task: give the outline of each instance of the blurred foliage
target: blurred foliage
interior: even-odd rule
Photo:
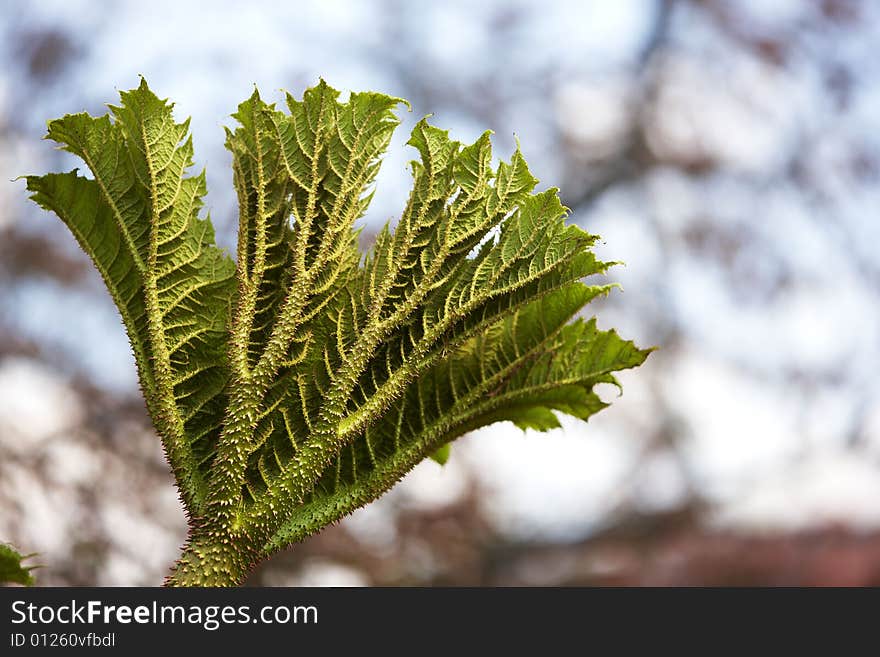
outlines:
[[[27,586],[33,586],[35,581],[30,572],[36,567],[21,565],[23,561],[35,555],[21,555],[9,545],[0,543],[0,584],[11,583]]]

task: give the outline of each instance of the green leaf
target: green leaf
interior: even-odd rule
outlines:
[[[523,430],[532,429],[538,431],[545,431],[556,428],[561,426],[555,414],[548,408],[541,406],[527,406],[520,409],[512,408],[506,411],[505,419],[511,421],[519,428]]]
[[[174,123],[169,103],[156,97],[143,81],[138,89],[121,93],[121,105],[111,107],[114,121],[107,115],[97,118],[80,113],[49,122],[48,137],[81,158],[93,173],[88,179],[75,172],[27,177],[27,186],[37,204],[56,213],[64,221],[99,270],[121,314],[132,345],[148,409],[159,432],[190,513],[198,512],[205,495],[205,467],[209,462],[223,417],[224,391],[229,375],[224,351],[234,263],[215,246],[212,222],[198,216],[206,190],[204,172],[188,177],[193,151],[187,123]]]
[[[9,583],[19,584],[25,586],[33,586],[35,582],[30,572],[36,568],[35,566],[23,566],[22,561],[35,555],[21,555],[13,548],[9,544],[0,543],[0,584]]]
[[[307,503],[298,508],[272,539],[270,546],[276,549],[309,535],[312,527],[332,522],[382,494],[426,456],[470,431],[505,419],[541,431],[558,426],[553,410],[585,419],[608,406],[591,389],[598,383],[615,383],[612,372],[639,366],[650,352],[621,339],[614,331],[598,331],[595,321],[566,323],[595,290],[578,283],[541,298],[494,325],[423,375],[379,422],[367,429],[340,457],[338,470],[327,472]]]
[[[431,454],[430,458],[436,462],[441,465],[445,465],[449,458],[451,454],[451,443],[446,443]]]
[[[299,99],[287,94],[286,111],[264,101],[256,90],[232,115],[237,125],[225,132],[239,208],[236,264],[215,246],[210,220],[198,216],[205,190],[204,174],[188,175],[193,153],[187,122],[174,123],[171,105],[152,94],[144,81],[105,116],[71,115],[49,123],[49,137],[80,157],[91,171],[91,178],[74,172],[26,178],[33,200],[60,216],[100,271],[125,323],[137,363],[144,395],[191,517],[191,537],[170,581],[182,584],[238,583],[249,568],[275,550],[315,532],[382,494],[422,459],[448,459],[450,443],[470,430],[504,420],[540,432],[559,426],[559,412],[585,420],[607,406],[592,390],[597,383],[616,383],[614,372],[642,364],[648,352],[578,316],[586,304],[614,287],[586,281],[615,264],[598,260],[590,250],[597,238],[570,224],[555,187],[540,192],[519,148],[494,168],[490,130],[466,146],[422,118],[407,141],[415,151],[412,190],[396,221],[386,223],[369,252],[359,253],[357,221],[368,208],[379,166],[399,120],[394,113],[403,100],[377,93],[352,93],[346,99],[322,80]]]

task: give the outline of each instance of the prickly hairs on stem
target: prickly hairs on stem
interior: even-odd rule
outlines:
[[[386,223],[368,254],[359,253],[356,224],[369,204],[380,161],[399,122],[394,113],[403,100],[376,93],[352,93],[345,103],[323,80],[297,99],[287,94],[285,111],[263,101],[256,91],[232,114],[238,125],[226,131],[239,207],[238,245],[235,260],[216,246],[210,217],[199,216],[206,189],[204,172],[192,174],[193,147],[188,122],[175,123],[170,102],[157,98],[143,80],[103,117],[75,113],[49,122],[48,138],[82,159],[92,176],[71,172],[26,177],[32,200],[60,217],[99,270],[122,317],[133,351],[146,404],[171,466],[190,525],[190,537],[166,582],[170,585],[236,585],[256,563],[377,498],[425,457],[446,458],[449,443],[470,430],[504,420],[539,431],[559,426],[555,412],[586,419],[607,405],[592,390],[597,383],[616,383],[613,372],[641,365],[649,352],[576,316],[586,304],[613,287],[583,282],[614,264],[598,261],[590,250],[596,238],[567,221],[555,188],[540,193],[520,151],[494,167],[489,132],[467,146],[422,119],[407,142],[418,153],[411,165],[413,188],[395,226]]]

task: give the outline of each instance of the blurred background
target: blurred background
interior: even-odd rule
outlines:
[[[179,119],[192,114],[197,166],[208,166],[208,204],[223,246],[234,246],[235,201],[222,127],[256,82],[265,98],[281,101],[283,87],[298,96],[320,76],[341,90],[379,90],[412,101],[383,166],[374,203],[364,221],[367,237],[402,208],[409,187],[407,135],[414,122],[427,113],[462,142],[494,129],[496,152],[507,157],[517,138],[542,187],[558,185],[573,221],[601,237],[600,256],[627,262],[610,273],[625,289],[586,310],[643,346],[661,346],[641,369],[621,375],[625,393],[588,424],[564,420],[562,429],[541,435],[501,423],[462,438],[444,467],[425,461],[386,497],[263,565],[249,580],[254,585],[583,585],[880,584],[880,58],[880,3],[864,0],[700,0],[374,2],[0,2],[0,9],[0,538],[38,556],[40,585],[127,585],[160,583],[185,536],[185,523],[171,480],[139,395],[133,360],[118,316],[95,271],[60,222],[28,202],[20,175],[70,169],[79,164],[41,139],[47,119],[83,109],[99,115],[144,73],[154,91],[175,101]]]

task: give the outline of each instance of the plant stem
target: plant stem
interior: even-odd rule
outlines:
[[[192,586],[213,587],[236,586],[241,584],[258,560],[260,556],[244,547],[247,542],[238,537],[220,537],[207,534],[192,534],[183,548],[181,554],[164,583],[167,587],[188,587]]]

